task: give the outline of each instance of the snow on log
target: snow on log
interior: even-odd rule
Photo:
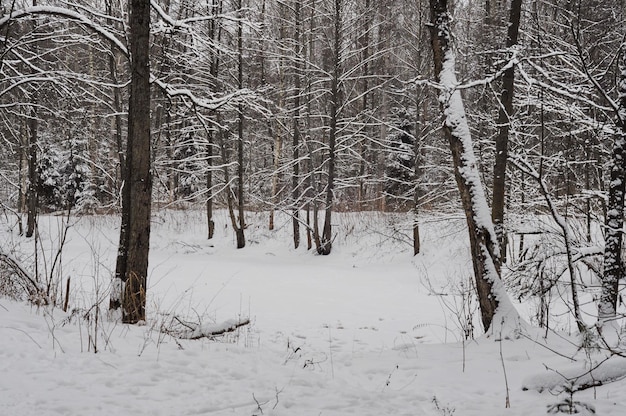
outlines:
[[[186,322],[177,317],[175,317],[173,322],[175,327],[167,330],[169,334],[181,339],[188,339],[195,340],[203,338],[212,338],[232,332],[243,326],[250,324],[250,319],[246,318],[241,320],[230,319],[220,323],[206,323]]]
[[[557,371],[548,369],[543,373],[534,375],[525,379],[522,384],[522,391],[534,390],[540,392],[560,393],[566,391],[578,391],[608,384],[612,382],[618,381],[626,378],[626,358],[615,356],[596,365],[591,369],[578,366],[571,367]]]

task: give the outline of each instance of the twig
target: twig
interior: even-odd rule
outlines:
[[[272,409],[274,410],[278,406],[279,400],[279,394],[285,389],[283,388],[279,390],[277,389],[279,388],[275,387],[276,393],[275,398],[276,396],[276,402],[273,407]]]
[[[41,345],[29,334],[23,330],[17,328],[5,326],[1,328],[11,329],[22,333],[29,337],[39,348],[40,349],[42,349]]]
[[[257,410],[259,410],[262,415],[264,413],[262,407],[262,405],[264,405],[268,403],[270,401],[263,402],[265,403],[260,403],[255,396],[255,395],[256,394],[252,393],[253,398],[255,402],[257,405]]]
[[[509,388],[508,381],[505,364],[503,356],[502,348],[503,340],[502,335],[501,333],[500,339],[499,352],[502,365],[505,383],[506,395],[505,404],[505,408],[510,408],[510,392]],[[502,321],[502,327],[504,324],[504,317]]]

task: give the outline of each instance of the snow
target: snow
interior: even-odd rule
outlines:
[[[545,372],[533,375],[524,380],[522,384],[524,390],[536,390],[540,392],[547,390],[553,393],[559,393],[563,392],[567,389],[579,390],[579,389],[596,385],[597,386],[626,378],[626,359],[615,356],[611,358],[606,358],[598,363],[593,363],[592,367],[577,365],[571,365],[557,370],[546,368]]]
[[[236,251],[225,211],[217,212],[216,239],[206,241],[203,211],[157,212],[153,218],[148,299],[148,320],[144,325],[126,326],[106,318],[107,291],[114,265],[119,221],[116,217],[82,217],[70,229],[63,255],[63,277],[72,275],[70,309],[82,308],[72,314],[0,298],[0,413],[8,415],[334,415],[482,415],[541,415],[565,397],[521,388],[548,384],[546,367],[567,371],[588,368],[588,359],[575,338],[559,332],[547,335],[526,327],[520,337],[498,341],[483,337],[463,342],[455,287],[471,279],[472,267],[463,219],[423,220],[421,228],[423,253],[413,258],[411,245],[390,235],[389,225],[410,234],[411,215],[336,214],[337,235],[331,256],[317,256],[303,249],[291,249],[290,218],[277,214],[275,232],[267,231],[267,215],[247,213],[249,247]],[[220,339],[176,340],[158,329],[169,326],[174,315],[203,324],[202,329],[216,329],[250,316],[252,323]],[[575,393],[574,400],[593,405],[599,415],[623,415],[625,380]],[[33,243],[10,230],[15,224],[2,223],[0,238],[3,249],[24,262],[30,258]],[[64,219],[55,216],[40,217],[42,251],[39,258],[53,256]],[[616,356],[606,363],[611,368],[624,368],[623,359]],[[511,408],[506,410],[505,370],[510,390]],[[104,305],[96,327],[94,302]]]

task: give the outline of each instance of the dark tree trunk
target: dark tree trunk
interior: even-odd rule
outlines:
[[[244,140],[243,136],[244,122],[243,105],[238,104],[238,137],[237,146],[238,156],[237,183],[238,185],[237,190],[238,224],[235,228],[237,244],[238,249],[245,247],[246,242],[244,232],[245,227],[244,202]],[[239,89],[243,89],[243,26],[241,20],[242,1],[240,0],[238,2],[239,15],[238,26],[238,85]]]
[[[151,165],[150,138],[150,90],[149,51],[150,3],[144,0],[132,0],[130,12],[130,34],[131,76],[128,121],[128,137],[126,159],[126,175],[122,192],[122,222],[116,272],[116,277],[120,279],[121,299],[117,300],[121,305],[122,311],[122,322],[127,323],[136,323],[145,319],[146,296],[150,227],[152,178],[150,170]],[[110,306],[114,307],[116,300],[112,298]]]
[[[208,131],[207,158],[207,174],[206,179],[208,195],[206,204],[208,232],[208,239],[213,239],[215,228],[215,223],[213,219],[213,207],[214,203],[213,186],[213,166],[214,148],[215,144],[213,131]],[[209,13],[214,17],[209,23],[209,38],[219,43],[221,40],[221,24],[219,20],[222,10],[222,0],[211,0]],[[219,72],[219,66],[220,60],[219,51],[215,50],[213,54],[210,67],[211,76],[216,80]]]
[[[506,247],[506,233],[504,227],[504,223],[506,192],[506,170],[507,166],[509,133],[513,111],[514,83],[515,66],[505,69],[502,80],[502,90],[500,101],[498,123],[499,129],[495,143],[495,157],[493,185],[492,218],[500,246],[501,251],[496,262],[496,268],[500,271],[502,261],[505,261]],[[506,47],[511,48],[517,44],[520,20],[522,0],[512,0],[510,11]]]
[[[213,160],[214,154],[213,150],[214,142],[213,137],[213,133],[209,131],[208,135],[207,154],[207,165],[206,184],[208,193],[206,205],[206,209],[208,232],[208,239],[212,239],[214,236],[215,227],[215,223],[213,219]]]
[[[359,39],[360,47],[362,50],[363,72],[363,76],[360,81],[362,98],[361,105],[361,115],[363,119],[363,133],[367,138],[369,134],[368,124],[369,93],[370,84],[369,81],[371,69],[369,64],[370,56],[370,30],[372,30],[372,17],[371,4],[370,0],[365,0],[362,33]],[[359,152],[360,158],[359,162],[358,179],[357,198],[358,210],[365,209],[366,189],[364,178],[366,173],[367,147],[365,140],[361,140],[359,146]]]
[[[36,220],[38,208],[38,193],[39,177],[37,169],[38,124],[37,113],[35,107],[37,100],[36,92],[31,98],[31,103],[28,126],[28,151],[27,155],[28,163],[28,185],[26,193],[27,227],[25,236],[29,238],[33,236],[36,226]],[[37,7],[37,0],[33,0],[32,5]],[[33,24],[33,30],[37,29],[34,23]],[[37,46],[35,43],[35,50],[37,50]]]
[[[296,0],[294,8],[295,31],[294,34],[294,52],[296,58],[294,76],[294,84],[295,88],[294,95],[294,110],[293,133],[293,156],[294,162],[292,184],[292,197],[294,206],[292,216],[294,248],[298,248],[300,244],[300,234],[299,201],[300,193],[299,186],[300,164],[299,160],[300,132],[300,106],[301,82],[300,59],[302,55],[302,48],[300,36],[301,34],[301,0]]]
[[[334,196],[335,167],[336,151],[337,122],[339,102],[339,82],[341,53],[340,49],[341,45],[342,5],[342,0],[335,0],[334,5],[334,37],[333,52],[333,66],[331,78],[330,105],[329,147],[328,162],[328,176],[326,192],[325,214],[320,247],[318,249],[319,254],[326,255],[330,254],[332,249],[332,207]]]
[[[34,108],[30,109],[30,118],[28,124],[28,132],[29,136],[28,143],[28,184],[26,196],[27,220],[27,227],[25,236],[29,238],[32,237],[35,231],[38,206],[38,192],[37,190],[39,181],[37,168],[38,124],[37,114]]]

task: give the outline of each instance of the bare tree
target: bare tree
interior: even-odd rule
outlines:
[[[130,38],[131,76],[128,121],[128,138],[126,160],[126,174],[122,191],[122,221],[116,273],[119,278],[122,297],[120,301],[123,323],[136,323],[145,319],[146,296],[150,230],[152,179],[151,173],[150,120],[150,82],[149,56],[150,44],[149,40],[150,30],[150,3],[143,0],[130,0]]]
[[[617,108],[617,129],[612,150],[612,162],[608,195],[605,237],[604,264],[604,274],[602,280],[602,289],[598,307],[599,320],[600,324],[615,318],[617,305],[619,281],[624,278],[624,267],[622,256],[624,214],[624,195],[626,188],[626,51],[622,50],[619,59],[618,97]]]
[[[450,19],[446,0],[430,0],[431,16],[431,37],[436,76],[441,85],[440,102],[445,120],[443,130],[448,140],[452,154],[456,180],[466,218],[469,234],[474,273],[483,326],[486,331],[491,327],[495,316],[499,314],[504,317],[515,312],[504,289],[498,270],[495,266],[498,261],[499,251],[498,243],[480,178],[464,107],[455,72],[455,62],[456,58],[451,39]]]
[[[498,132],[495,143],[495,157],[493,183],[492,217],[501,250],[495,266],[500,270],[501,262],[505,260],[506,250],[506,235],[504,227],[506,184],[506,174],[508,151],[509,132],[513,115],[513,106],[515,67],[511,65],[504,72],[502,79],[502,91],[499,99]],[[509,50],[517,44],[520,22],[522,0],[512,0],[510,8],[506,46]]]
[[[293,148],[293,157],[292,198],[294,206],[292,215],[293,237],[294,248],[298,248],[300,244],[300,220],[299,216],[300,208],[299,204],[300,194],[300,189],[299,185],[300,177],[300,139],[301,135],[300,126],[301,99],[302,89],[301,73],[303,45],[301,40],[302,30],[302,20],[301,11],[302,7],[301,0],[296,0],[294,6],[294,50],[295,58],[293,79],[294,77],[294,90],[293,107],[294,107],[292,144]]]
[[[319,254],[327,255],[331,253],[333,236],[332,235],[332,215],[334,195],[336,151],[337,129],[337,122],[340,103],[340,90],[339,82],[341,66],[341,42],[342,30],[343,0],[334,0],[333,19],[333,44],[331,52],[332,54],[331,86],[329,100],[330,104],[329,127],[328,160],[325,210],[325,214],[321,240],[321,245],[318,249]]]
[[[238,116],[237,123],[237,211],[238,213],[237,222],[233,222],[233,227],[235,228],[237,244],[237,248],[244,248],[246,243],[244,231],[245,227],[245,216],[244,209],[245,205],[244,196],[244,110],[243,105],[239,103],[237,109]],[[243,89],[243,41],[242,0],[237,0],[238,13],[237,30],[237,85],[240,90]]]

